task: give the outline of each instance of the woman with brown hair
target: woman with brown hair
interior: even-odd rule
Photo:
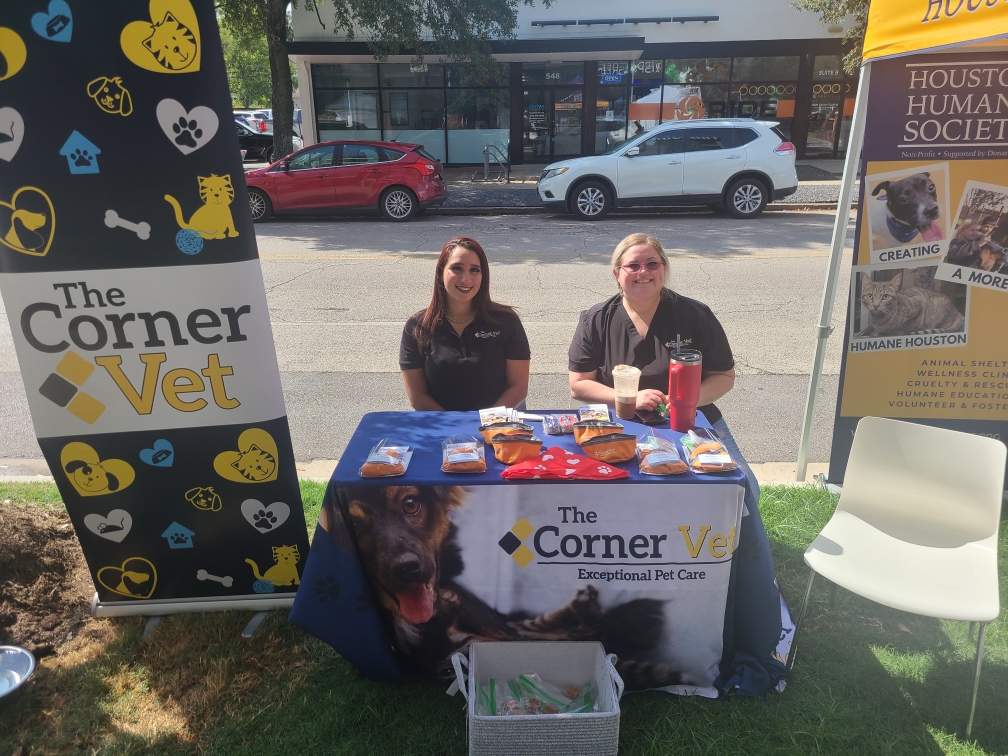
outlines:
[[[433,294],[430,304],[407,321],[402,336],[399,361],[409,402],[415,410],[445,410],[468,411],[497,406],[520,407],[527,396],[531,354],[525,331],[514,309],[491,301],[488,261],[484,250],[474,239],[459,236],[452,239],[444,246],[436,265]]]

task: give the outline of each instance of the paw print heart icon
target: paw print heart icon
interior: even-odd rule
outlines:
[[[241,506],[241,511],[245,519],[258,531],[264,533],[271,532],[283,524],[289,518],[290,508],[285,502],[274,502],[267,507],[255,499],[246,499]]]
[[[219,120],[214,111],[205,106],[198,106],[189,111],[179,102],[173,99],[164,99],[159,102],[156,109],[157,120],[163,132],[183,155],[187,155],[199,149],[211,140],[218,130]]]

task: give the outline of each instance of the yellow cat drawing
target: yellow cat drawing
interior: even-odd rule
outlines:
[[[278,586],[300,585],[300,580],[296,566],[300,557],[297,546],[272,546],[272,552],[275,564],[267,570],[264,574],[260,574],[257,564],[254,560],[248,558],[244,560],[252,566],[254,575],[257,580],[266,580]]]
[[[204,204],[194,212],[187,223],[183,216],[179,202],[170,195],[165,195],[165,200],[169,202],[174,209],[177,224],[183,229],[195,230],[203,239],[221,239],[238,236],[230,209],[230,205],[234,198],[234,192],[229,175],[219,176],[212,174],[208,177],[198,177],[200,192],[200,197]]]

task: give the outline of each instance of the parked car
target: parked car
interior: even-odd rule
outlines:
[[[273,146],[273,134],[258,133],[237,119],[235,123],[243,162],[272,162]],[[303,142],[298,136],[292,136],[293,148],[297,150],[303,149]]]
[[[442,177],[442,164],[419,145],[395,142],[345,141],[313,145],[267,167],[246,173],[250,208],[254,222],[265,221],[274,214],[293,213],[329,213],[349,211],[379,211],[389,220],[402,221],[410,219],[421,209],[444,202],[448,196]]]
[[[538,184],[540,198],[545,206],[572,213],[583,219],[598,219],[615,207],[642,205],[706,204],[717,212],[726,212],[737,218],[757,217],[769,202],[793,194],[797,189],[794,145],[787,141],[775,122],[746,119],[704,119],[663,124],[616,146],[603,155],[570,159],[548,165],[542,172]]]

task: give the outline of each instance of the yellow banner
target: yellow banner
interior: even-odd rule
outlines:
[[[1004,0],[872,0],[869,8],[867,28],[864,41],[862,61],[930,51],[1008,36],[1008,2]]]

